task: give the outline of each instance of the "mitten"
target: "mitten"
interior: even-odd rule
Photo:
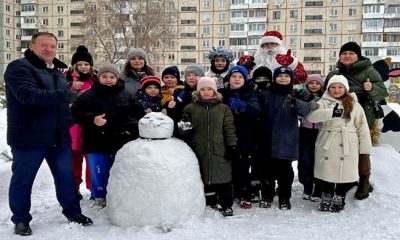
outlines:
[[[292,50],[288,49],[286,54],[277,54],[275,57],[276,61],[281,65],[288,66],[293,62],[293,57],[291,55],[291,51]]]
[[[335,108],[334,106],[332,115],[333,119],[335,117],[341,117],[343,112],[343,109],[339,109],[339,107],[338,109],[339,103],[336,103]]]
[[[182,120],[181,121],[177,123],[178,128],[178,132],[183,135],[187,134],[193,127],[191,123],[192,122]]]
[[[238,93],[235,93],[234,97],[231,97],[229,100],[229,105],[231,109],[235,111],[244,112],[246,110],[247,104],[243,101],[240,98]]]
[[[237,155],[237,148],[234,144],[233,146],[226,146],[225,157],[228,161],[233,161]]]
[[[296,97],[295,99],[292,95],[288,94],[287,98],[284,101],[284,108],[292,108],[296,107]]]
[[[317,103],[319,99],[319,97],[315,97],[313,100],[308,103],[311,110],[314,110],[319,108],[319,104]]]
[[[308,101],[310,99],[311,95],[309,91],[305,89],[296,89],[295,91],[296,97],[303,101]]]

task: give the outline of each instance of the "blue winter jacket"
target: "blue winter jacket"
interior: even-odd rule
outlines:
[[[73,120],[69,110],[68,102],[63,90],[67,88],[67,83],[64,74],[57,68],[67,68],[67,65],[56,59],[53,62],[56,68],[52,69],[46,68],[46,64],[31,51],[27,50],[25,53],[25,57],[14,61],[9,64],[5,72],[6,93],[7,103],[7,141],[10,146],[55,146],[64,147],[71,144],[71,138],[69,132],[69,128],[73,125]]]

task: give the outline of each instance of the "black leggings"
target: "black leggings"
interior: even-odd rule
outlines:
[[[354,186],[357,185],[353,182],[349,183],[334,183],[328,182],[321,180],[322,182],[322,192],[327,193],[332,195],[337,194],[335,195],[345,196],[348,191]]]

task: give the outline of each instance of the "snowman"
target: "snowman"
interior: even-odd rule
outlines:
[[[160,227],[167,226],[172,226],[185,221],[192,217],[199,217],[204,213],[205,207],[204,191],[197,159],[194,153],[188,145],[179,139],[171,138],[174,124],[172,119],[162,113],[156,112],[149,112],[139,122],[139,139],[127,143],[119,150],[115,158],[115,162],[110,172],[107,199],[107,212],[112,222],[119,226],[139,226],[152,225]]]

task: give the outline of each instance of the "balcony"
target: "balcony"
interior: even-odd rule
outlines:
[[[371,19],[384,18],[384,15],[386,14],[382,13],[363,13],[363,19]]]
[[[39,28],[39,24],[37,23],[22,23],[21,25],[21,29],[37,29]]]
[[[29,35],[21,35],[21,41],[30,41],[32,37],[32,35],[27,36]]]
[[[249,8],[249,4],[245,3],[246,4],[231,4],[230,7],[231,10],[238,9],[247,9]]]
[[[20,0],[20,4],[34,4],[38,3],[38,0]]]
[[[377,32],[383,32],[383,30],[384,28],[380,26],[381,27],[364,27],[363,25],[362,29],[362,33]]]
[[[387,33],[399,33],[400,31],[400,27],[384,27],[384,32]]]
[[[268,1],[265,2],[267,3],[249,3],[249,7],[250,9],[259,8],[267,8],[268,4]]]
[[[230,31],[229,37],[232,38],[247,38],[247,31],[245,30],[243,31]]]
[[[247,17],[237,17],[233,18],[230,18],[230,22],[233,23],[242,24],[247,23],[248,20]]]
[[[248,36],[262,36],[264,34],[265,30],[260,30],[256,31],[248,31]]]
[[[383,47],[383,43],[380,41],[378,42],[361,42],[361,46],[364,48],[371,48],[376,47],[380,48]]]
[[[384,2],[385,1],[379,0],[363,0],[363,4],[383,4]]]
[[[21,11],[20,14],[20,16],[24,17],[25,16],[37,16],[37,12],[35,11]]]
[[[266,16],[264,17],[249,17],[248,22],[267,22],[267,18]]]

